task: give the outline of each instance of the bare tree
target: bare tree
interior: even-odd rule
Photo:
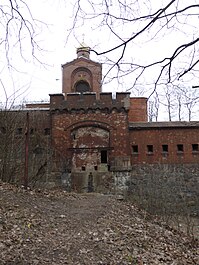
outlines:
[[[157,93],[158,92],[154,93],[154,94],[151,100],[150,100],[148,105],[149,105],[148,115],[149,117],[149,121],[151,122],[155,120],[156,121],[158,121],[159,107],[160,103],[159,102],[159,97]]]
[[[164,87],[164,95],[165,103],[161,103],[166,106],[168,116],[168,120],[171,121],[172,121],[172,120],[175,115],[175,110],[176,112],[175,106],[176,106],[174,90],[173,91],[173,86],[170,84],[168,84],[168,85]]]
[[[193,87],[191,88],[184,88],[182,92],[185,100],[184,105],[186,106],[188,114],[188,120],[191,121],[193,117],[195,108],[199,101],[199,91],[194,89]],[[198,110],[199,109],[195,110],[198,111]]]
[[[174,90],[175,94],[177,103],[177,112],[178,120],[181,121],[183,116],[183,93],[182,95],[181,90],[177,85],[175,88],[175,92]]]
[[[1,54],[0,71],[0,96],[5,109],[10,109],[16,103],[17,99],[24,97],[29,87],[32,78],[26,74],[31,63],[37,63],[40,65],[45,65],[41,60],[42,52],[43,50],[40,45],[41,43],[39,38],[40,34],[46,25],[44,22],[38,20],[34,17],[31,3],[29,1],[17,0],[3,0],[0,4],[0,33],[1,31],[0,40],[0,50]]]
[[[79,28],[82,28],[88,21],[92,30],[99,30],[101,33],[100,37],[102,43],[96,47],[90,49],[99,56],[104,59],[107,65],[107,70],[105,74],[105,78],[110,75],[114,78],[130,78],[132,85],[129,89],[136,86],[139,82],[143,82],[142,78],[148,75],[153,77],[144,80],[148,82],[153,83],[151,93],[155,91],[158,85],[174,82],[176,80],[183,80],[188,74],[195,78],[199,65],[199,39],[197,26],[198,22],[199,6],[198,1],[194,0],[187,1],[171,0],[164,1],[136,0],[106,0],[102,1],[90,0],[83,1],[79,0],[74,3],[74,16],[72,27],[68,35],[73,34],[78,37]],[[101,38],[103,34],[108,37],[110,41]],[[146,54],[145,48],[148,52],[147,57]]]
[[[172,84],[171,83],[164,86],[162,86],[162,90],[157,90],[151,98],[150,100],[157,98],[158,100],[159,108],[160,106],[162,112],[166,113],[167,116],[169,121],[178,121],[187,120],[192,121],[195,117],[195,113],[197,116],[199,105],[198,106],[199,98],[199,89],[196,87],[190,87],[190,85],[182,84],[184,83]]]
[[[34,59],[38,60],[36,53],[39,50],[41,50],[36,39],[38,32],[37,30],[41,22],[33,18],[31,11],[28,5],[25,1],[21,0],[2,0],[0,6],[0,14],[1,18],[0,27],[1,32],[0,43],[0,47],[4,48],[6,58],[9,66],[12,67],[12,58],[13,48],[16,53],[16,49],[22,59],[27,60],[27,54],[29,53]]]
[[[0,112],[0,179],[7,182],[19,183],[23,184],[25,154],[25,135],[27,130],[26,117],[26,111],[21,109],[16,110],[10,109],[2,109]],[[35,186],[39,181],[39,183],[47,181],[50,174],[52,148],[50,142],[50,130],[48,123],[47,112],[37,111],[29,111],[30,116],[29,137],[28,150],[29,148],[29,165],[28,169],[29,173],[29,177],[28,182],[30,186]]]
[[[20,161],[21,163],[21,155],[23,151],[23,144],[24,140],[21,136],[22,132],[22,129],[18,124],[20,120],[20,116],[18,111],[13,112],[6,110],[1,110],[0,113],[0,168],[0,177],[3,181],[12,182],[15,178],[15,177],[20,171],[20,166],[18,162]]]

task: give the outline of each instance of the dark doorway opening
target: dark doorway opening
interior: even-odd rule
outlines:
[[[102,150],[101,153],[101,163],[107,163],[107,150]]]

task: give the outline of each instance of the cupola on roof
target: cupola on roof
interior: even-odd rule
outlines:
[[[77,48],[77,58],[82,57],[89,59],[90,59],[90,47],[88,47],[84,42],[82,43],[81,43],[80,47]]]

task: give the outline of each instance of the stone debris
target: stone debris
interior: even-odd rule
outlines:
[[[31,264],[36,265],[50,264],[53,265],[66,264],[81,265],[86,264],[90,265],[95,264],[108,265],[152,265],[159,264],[178,265],[199,264],[198,242],[196,238],[188,238],[182,233],[168,227],[166,228],[155,220],[147,219],[147,215],[131,203],[124,200],[118,200],[117,197],[92,193],[84,194],[67,193],[61,190],[47,191],[25,190],[21,188],[0,182],[0,265],[27,265]]]

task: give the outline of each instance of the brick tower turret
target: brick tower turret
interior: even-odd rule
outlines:
[[[62,86],[62,94],[63,92],[65,96],[67,99],[67,93],[73,93],[80,92],[78,93],[92,92],[96,92],[98,98],[101,91],[102,68],[101,64],[90,60],[90,48],[84,44],[83,44],[78,48],[77,49],[77,58],[74,60],[70,62],[63,65],[62,66],[63,79]]]

